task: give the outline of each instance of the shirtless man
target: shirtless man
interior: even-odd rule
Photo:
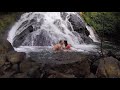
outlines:
[[[53,50],[58,51],[63,50],[64,46],[64,40],[60,40],[59,43],[53,46]]]

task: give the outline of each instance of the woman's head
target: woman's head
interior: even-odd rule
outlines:
[[[69,45],[68,44],[67,40],[64,40],[64,41],[65,46]]]

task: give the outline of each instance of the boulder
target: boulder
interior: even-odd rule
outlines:
[[[12,64],[16,64],[19,63],[24,60],[25,60],[26,56],[26,54],[22,52],[21,52],[12,51],[8,53],[7,56],[8,62],[9,60]]]
[[[29,72],[32,68],[35,69],[37,69],[33,67],[41,66],[40,65],[34,62],[28,60],[24,60],[26,61],[21,62],[20,67],[20,71],[24,73],[25,72]],[[34,70],[33,69],[33,71],[34,71]],[[31,70],[31,72],[32,72],[32,71]]]
[[[97,77],[102,78],[115,78],[120,77],[120,73],[119,62],[118,60],[112,57],[108,57],[100,59],[100,64],[99,62],[98,68],[96,73]]]
[[[50,53],[49,51],[46,51],[42,52],[33,52],[29,53],[30,56],[32,60],[38,63],[52,64],[50,65],[55,64],[66,64],[75,62],[80,61],[80,62],[86,60],[87,59],[89,55],[87,54],[85,54],[81,52],[62,52],[64,51],[58,52],[54,52]]]
[[[41,71],[39,70],[39,66],[32,66],[34,67],[29,70],[27,75],[32,78],[40,78],[41,74]]]
[[[11,68],[13,70],[17,72],[19,72],[19,68],[18,64],[13,64]]]
[[[4,71],[10,70],[12,65],[11,64],[11,63],[7,61],[7,62],[4,63],[4,64],[0,69]]]
[[[85,76],[90,74],[90,66],[88,61],[86,60],[78,63],[77,65],[77,62],[75,66],[74,64],[74,68],[75,70],[74,71],[76,75],[76,76],[81,77],[79,76],[85,77]]]
[[[23,42],[23,43],[28,34],[31,33],[33,31],[33,27],[32,26],[27,27],[23,32],[21,32],[19,35],[15,36],[14,41],[13,41],[13,45],[14,47],[19,47],[20,45],[22,45]],[[26,24],[28,21],[25,22]],[[30,40],[30,37],[29,37],[29,40]],[[24,22],[23,23],[24,24]],[[19,30],[18,30],[19,31]],[[31,36],[31,35],[30,36]]]
[[[90,66],[90,71],[94,74],[96,74],[96,71],[98,67],[100,58],[101,58],[101,55],[98,53],[92,54],[91,52],[91,55],[87,58],[89,58]]]
[[[0,69],[0,77],[4,75],[4,70],[2,69]]]
[[[6,61],[6,55],[2,54],[4,55],[0,55],[0,67],[4,65]]]
[[[50,78],[75,78],[75,76],[73,75],[61,73],[53,70],[49,70],[49,74],[51,74],[47,77]]]
[[[84,22],[77,16],[73,14],[71,14],[69,20],[70,21],[72,25],[74,30],[80,33],[84,31],[86,28]]]
[[[98,78],[92,73],[89,74],[89,75],[84,78]]]
[[[116,58],[115,54],[110,50],[107,52],[107,56],[109,57],[111,56],[115,58]]]
[[[29,78],[27,75],[27,73],[18,73],[14,75],[13,78]]]
[[[117,52],[115,53],[116,59],[120,61],[120,52]]]
[[[95,74],[96,74],[96,73],[100,60],[96,60],[94,63],[93,61],[90,67],[90,71]]]
[[[16,72],[11,70],[7,72],[3,72],[5,73],[1,76],[0,77],[1,78],[12,78],[12,77],[15,73]]]
[[[82,37],[84,41],[84,42],[88,44],[93,43],[93,40],[91,38],[84,35],[82,36],[84,37]]]
[[[13,51],[14,49],[12,46],[10,42],[4,39],[0,39],[0,54],[4,54],[10,51]]]
[[[74,31],[78,32],[83,40],[84,40],[85,43],[90,44],[88,43],[93,43],[93,40],[89,37],[90,33],[87,29],[85,25],[85,24],[82,19],[77,16],[73,14],[71,14],[69,20],[73,27]]]
[[[65,64],[58,65],[54,67],[52,67],[53,70],[63,73],[71,75],[76,75],[74,76],[79,78],[80,77],[84,77],[90,74],[90,66],[88,61],[86,60],[82,61],[76,62],[73,63]]]

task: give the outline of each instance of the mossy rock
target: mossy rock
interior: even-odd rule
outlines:
[[[97,77],[102,78],[119,78],[120,76],[120,70],[119,65],[120,65],[118,60],[112,57],[108,57],[100,59],[100,64],[99,62],[98,68],[96,73]]]
[[[14,51],[14,49],[9,41],[8,41],[4,39],[0,39],[0,54],[5,54],[9,52],[10,51]]]
[[[26,56],[26,54],[22,52],[21,52],[12,51],[8,53],[7,56],[8,62],[9,60],[12,64],[16,64],[19,63],[24,60],[25,60]]]
[[[3,66],[5,64],[6,60],[6,55],[2,54],[4,55],[0,55],[0,66]]]

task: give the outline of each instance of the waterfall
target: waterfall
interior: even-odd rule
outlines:
[[[60,41],[58,40],[67,40],[69,44],[71,44],[74,49],[78,50],[79,47],[80,49],[79,51],[85,48],[85,49],[92,50],[89,48],[94,48],[95,46],[90,44],[90,45],[86,45],[84,41],[83,36],[84,35],[82,31],[83,31],[86,27],[87,29],[90,33],[89,37],[94,41],[96,42],[97,40],[95,37],[94,33],[90,27],[84,25],[84,23],[79,14],[75,12],[27,12],[29,13],[24,13],[21,17],[15,24],[11,29],[8,34],[8,36],[7,40],[12,44],[16,51],[20,51],[21,50],[26,51],[30,48],[31,50],[36,51],[37,51],[37,47],[45,47],[43,48],[49,47]],[[80,30],[81,34],[75,30]],[[70,17],[73,16],[72,18]],[[88,46],[88,48],[86,47]],[[82,27],[82,30],[81,29]],[[31,48],[32,46],[32,49]]]
[[[89,37],[95,42],[99,42],[99,39],[97,35],[92,27],[88,25],[86,25],[87,30],[91,33],[90,34]]]

